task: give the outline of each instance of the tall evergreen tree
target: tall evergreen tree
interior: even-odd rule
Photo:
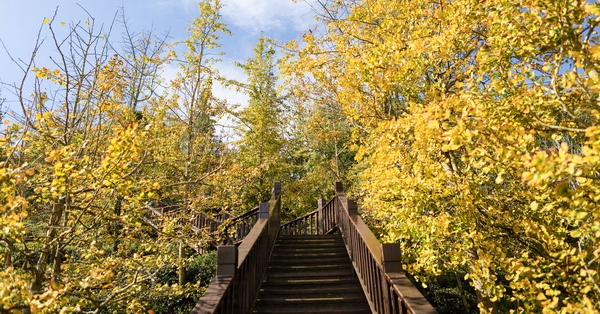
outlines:
[[[238,128],[239,134],[241,138],[238,143],[239,151],[239,161],[247,170],[243,175],[246,182],[243,189],[243,200],[251,205],[268,197],[269,189],[273,181],[282,180],[286,168],[282,152],[285,145],[284,130],[282,112],[282,102],[276,90],[277,78],[275,72],[275,51],[267,45],[267,40],[262,36],[254,49],[255,56],[247,60],[245,64],[238,63],[248,77],[247,84],[239,84],[245,91],[249,98],[248,106],[242,109],[239,114],[240,122]]]

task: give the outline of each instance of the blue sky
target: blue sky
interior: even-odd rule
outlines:
[[[0,0],[0,39],[14,58],[28,59],[31,54],[39,29],[45,18],[52,18],[58,6],[57,22],[83,21],[88,19],[87,13],[80,7],[85,8],[95,20],[96,25],[110,24],[118,10],[123,6],[132,30],[139,31],[154,29],[155,33],[169,32],[172,40],[184,40],[187,36],[186,29],[198,12],[196,0],[14,0]],[[222,10],[223,20],[234,35],[223,39],[223,48],[227,54],[223,59],[223,63],[219,66],[221,73],[231,78],[241,80],[245,79],[242,70],[232,65],[233,61],[243,62],[253,55],[252,49],[261,34],[282,41],[298,38],[302,32],[316,25],[309,5],[301,0],[295,3],[290,0],[221,0],[225,6]],[[12,63],[4,49],[0,45],[0,82],[9,84],[20,80],[21,73],[18,67]],[[245,97],[221,88],[216,92],[233,103],[244,103]],[[15,99],[5,87],[0,86],[0,97],[5,98],[9,106]],[[52,51],[42,50],[37,61],[37,66],[44,66],[44,60],[48,60],[48,66],[52,65],[46,56]],[[113,31],[112,37],[114,42],[119,42],[121,32],[117,29]],[[42,37],[48,37],[48,32],[44,32]],[[46,44],[49,50],[51,45]],[[166,73],[168,77],[169,68]]]

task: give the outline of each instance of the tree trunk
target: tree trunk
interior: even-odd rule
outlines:
[[[466,313],[470,312],[470,306],[465,296],[465,294],[462,283],[462,280],[459,275],[458,272],[454,272],[458,287],[459,288],[460,296],[462,302]]]
[[[186,269],[184,261],[185,257],[185,253],[183,244],[181,241],[179,244],[179,254],[178,277],[178,281],[179,285],[183,285],[186,284]]]
[[[478,303],[483,304],[485,311],[484,313],[490,313],[494,314],[497,313],[496,307],[495,306],[495,302],[491,301],[489,297],[486,297],[482,295],[480,291],[476,290],[477,300],[478,298]]]
[[[123,196],[119,195],[116,200],[113,212],[115,217],[115,218],[111,226],[111,234],[113,238],[112,253],[116,254],[118,250],[118,246],[120,242],[119,236],[119,232],[121,225],[119,218],[121,214],[122,210],[122,206]]]
[[[38,294],[42,292],[43,283],[45,279],[45,271],[50,258],[53,260],[49,261],[53,264],[57,254],[51,254],[52,248],[54,247],[58,249],[58,245],[54,243],[57,235],[57,232],[66,203],[66,197],[60,197],[53,205],[46,235],[45,243],[37,263],[33,270],[33,278],[30,289],[30,292],[34,294]]]
[[[63,253],[61,248],[60,248],[58,244],[55,250],[54,249],[53,260],[54,258],[51,278],[51,282],[55,282],[60,280],[61,269]]]
[[[6,249],[4,257],[4,268],[5,270],[11,267],[12,267],[12,255],[13,247],[12,243],[8,242],[8,240],[7,239],[6,245]]]

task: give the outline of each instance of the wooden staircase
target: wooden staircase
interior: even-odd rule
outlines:
[[[275,183],[271,199],[258,207],[258,219],[240,245],[223,245],[218,247],[217,274],[193,310],[193,314],[217,313],[224,314],[255,313],[348,313],[433,314],[437,312],[405,275],[402,269],[399,243],[380,243],[359,215],[356,203],[345,196],[342,185],[339,181],[335,187],[336,194],[330,201],[318,200],[318,209],[294,220],[281,225],[281,184]]]
[[[359,281],[354,272],[353,267],[342,238],[340,234],[329,234],[325,235],[279,235],[275,245],[252,313],[372,313]]]

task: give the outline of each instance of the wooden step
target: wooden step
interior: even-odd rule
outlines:
[[[340,239],[342,238],[340,234],[328,234],[324,235],[279,235],[277,239],[277,241],[293,240],[297,240],[308,239],[308,240],[315,239],[323,240],[328,239]]]
[[[353,270],[349,269],[326,270],[318,269],[306,269],[304,270],[299,270],[287,271],[283,270],[273,271],[269,271],[267,272],[265,280],[270,280],[273,278],[296,278],[319,277],[330,276],[334,277],[341,276],[353,276]]]
[[[335,246],[288,246],[284,247],[278,247],[274,248],[273,254],[276,256],[299,253],[304,254],[313,254],[330,253],[347,254],[345,247]]]
[[[259,298],[252,313],[371,313],[370,309],[363,295],[362,298],[350,298],[336,297],[332,298],[324,297],[317,297],[278,299],[273,298],[263,299]]]
[[[343,255],[334,253],[326,255],[327,254],[320,254],[316,253],[308,256],[305,254],[300,254],[288,256],[282,255],[272,257],[271,261],[273,265],[302,265],[323,264],[348,263],[348,257]]]
[[[312,258],[316,259],[321,258],[341,257],[348,258],[345,250],[341,249],[338,251],[332,251],[334,250],[326,251],[321,250],[312,252],[305,250],[281,252],[273,252],[271,259],[275,261],[278,259],[295,259],[303,257],[308,258]]]
[[[285,288],[285,286],[298,288],[302,290],[304,286],[307,289],[315,289],[319,288],[326,289],[333,287],[331,286],[340,287],[345,287],[350,286],[356,284],[360,286],[355,276],[322,276],[317,278],[301,278],[295,277],[279,278],[264,282],[263,288],[270,287],[276,287]]]
[[[274,250],[275,248],[298,247],[321,247],[319,246],[328,247],[345,247],[344,242],[340,240],[341,241],[328,241],[324,242],[314,241],[304,241],[290,242],[280,243],[276,242],[274,245]]]
[[[297,260],[290,260],[285,263],[278,262],[268,265],[268,270],[278,270],[282,269],[289,270],[293,270],[316,269],[314,270],[345,268],[352,269],[352,265],[350,261],[346,258],[346,260],[336,259],[315,260],[311,259],[302,258]]]
[[[290,284],[290,281],[269,282],[265,282],[261,288],[261,292],[264,292],[269,295],[284,295],[292,292],[296,292],[301,295],[322,293],[324,290],[327,294],[348,293],[363,293],[361,286],[354,284],[354,280],[350,279],[350,284],[340,284],[340,281],[332,282],[323,282],[325,281],[317,282],[294,282]]]
[[[275,248],[280,247],[290,246],[301,245],[305,246],[308,245],[332,245],[336,246],[339,245],[343,245],[344,243],[342,239],[332,239],[324,241],[313,239],[315,240],[295,240],[277,241],[274,246]]]
[[[355,275],[342,238],[338,235],[321,235],[281,236],[277,239],[254,309],[253,313],[371,313],[369,306],[361,286]]]

